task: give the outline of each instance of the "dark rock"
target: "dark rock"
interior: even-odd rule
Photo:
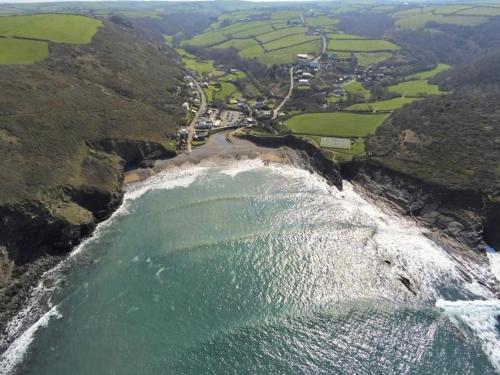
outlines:
[[[500,209],[490,204],[489,216],[487,216],[485,197],[478,191],[454,189],[447,187],[428,183],[398,171],[392,170],[375,159],[368,159],[358,170],[357,174],[351,178],[360,184],[368,190],[393,202],[402,209],[405,214],[418,217],[425,223],[438,229],[453,238],[480,252],[484,252],[484,240],[491,243],[500,243]]]
[[[409,279],[405,277],[400,275],[398,278],[402,283],[410,292],[416,296],[417,295],[416,291],[412,288],[411,282]]]

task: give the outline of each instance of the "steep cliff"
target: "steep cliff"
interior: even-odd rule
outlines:
[[[59,257],[69,251],[93,231],[98,222],[107,218],[122,201],[123,170],[152,159],[167,158],[175,155],[173,135],[177,124],[184,120],[181,105],[185,99],[181,91],[183,70],[171,60],[174,52],[149,40],[133,27],[106,20],[88,45],[50,44],[49,58],[31,65],[0,65],[0,189],[0,319],[3,323],[20,303],[30,286],[37,282],[39,275]]]

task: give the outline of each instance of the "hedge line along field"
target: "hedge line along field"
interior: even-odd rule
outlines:
[[[302,53],[306,53],[310,54],[317,53],[321,50],[321,43],[320,38],[306,43],[288,47],[264,53],[257,58],[266,65],[270,65],[287,64],[292,63],[295,59],[296,54]]]
[[[350,106],[345,110],[356,111],[365,111],[369,112],[376,111],[390,111],[398,109],[419,99],[418,98],[402,97],[398,97],[400,98],[395,98],[387,100],[373,102],[363,103],[358,103]]]
[[[416,98],[423,97],[431,95],[438,95],[446,93],[440,90],[438,85],[434,85],[430,84],[425,80],[411,80],[409,81],[402,82],[396,85],[389,86],[388,89],[390,92],[398,94],[403,97],[412,97]]]
[[[313,41],[318,40],[319,42],[319,37],[310,35],[299,34],[295,34],[288,37],[282,38],[263,45],[266,51],[271,51],[296,45],[302,44]]]
[[[84,44],[90,43],[93,36],[102,25],[100,20],[82,16],[62,14],[38,14],[34,15],[27,15],[0,17],[0,36],[19,37],[46,40],[59,43]]]
[[[346,112],[325,112],[323,113],[313,113],[298,115],[291,118],[285,122],[285,126],[289,128],[293,133],[298,134],[326,136],[355,137],[364,137],[373,133],[385,120],[390,114],[362,114]]]
[[[372,65],[377,64],[386,60],[393,56],[392,55],[392,54],[388,52],[357,52],[354,54],[358,61],[358,65],[365,67]]]
[[[48,43],[43,41],[37,41],[20,39],[0,38],[0,64],[31,64],[44,59],[48,56],[49,52],[48,47]]]
[[[321,40],[319,36],[306,35],[307,28],[303,27],[286,27],[286,24],[280,29],[269,31],[268,26],[262,21],[253,21],[248,23],[239,23],[228,26],[218,31],[212,31],[196,36],[190,40],[185,42],[186,44],[213,48],[228,48],[233,47],[237,49],[241,57],[247,59],[251,59],[255,58],[267,65],[292,63],[295,59],[296,54],[301,53],[319,53],[321,49]],[[228,29],[234,31],[239,31],[227,40],[226,34]],[[235,38],[234,35],[246,35],[249,34],[260,34],[243,38]],[[212,43],[224,39],[223,43]],[[254,25],[249,28],[249,24]]]
[[[359,39],[343,40],[338,39],[334,40],[330,40],[328,44],[328,50],[349,51],[359,51],[363,52],[376,51],[390,51],[400,49],[400,47],[393,43],[385,40],[375,39]]]
[[[476,6],[478,7],[468,7],[468,9],[458,12],[457,15],[478,16],[485,16],[489,17],[496,16],[500,16],[500,7],[482,7]]]
[[[263,43],[267,43],[276,40],[292,35],[299,34],[304,34],[306,33],[308,29],[304,27],[291,27],[289,28],[285,28],[270,32],[271,33],[265,33],[257,36],[257,40],[258,40]]]
[[[217,45],[213,47],[216,48],[228,48],[233,47],[241,51],[248,48],[256,47],[256,46],[260,48],[260,44],[254,39],[232,39]]]
[[[325,16],[319,16],[317,17],[309,17],[305,20],[307,25],[312,26],[327,26],[331,27],[336,26],[339,22],[339,20]]]
[[[335,32],[337,33],[326,33],[327,38],[331,40],[342,40],[347,39],[345,40],[360,39],[367,39],[365,37],[349,34]]]
[[[435,22],[441,24],[450,24],[464,26],[476,26],[488,21],[490,15],[478,16],[473,16],[470,14],[465,14],[461,12],[468,12],[471,10],[463,10],[458,13],[453,13],[447,14],[443,13],[446,7],[440,8],[441,13],[437,13],[437,7],[425,7],[422,8],[406,10],[395,13],[393,17],[396,19],[396,25],[402,28],[414,30],[420,29],[425,27],[428,22]]]

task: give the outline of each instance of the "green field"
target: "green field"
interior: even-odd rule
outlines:
[[[268,51],[272,51],[278,49],[305,43],[317,40],[320,41],[318,36],[307,35],[301,34],[293,35],[273,41],[269,43],[264,44],[264,48]]]
[[[409,81],[403,82],[396,85],[389,86],[388,89],[391,92],[396,93],[404,97],[424,97],[430,95],[435,95],[444,94],[445,92],[441,91],[437,85],[430,84],[425,80],[411,80]]]
[[[347,92],[353,95],[359,96],[366,99],[369,99],[371,94],[369,90],[365,89],[361,83],[357,81],[353,81],[342,86]]]
[[[361,39],[367,39],[365,37],[350,34],[340,33],[327,33],[326,35],[328,39],[339,40],[344,40]]]
[[[407,97],[408,98],[399,97],[401,98],[395,98],[387,100],[380,101],[367,103],[360,103],[349,106],[346,110],[359,111],[367,111],[371,112],[376,111],[388,111],[395,110],[413,102],[420,99]]]
[[[377,64],[386,60],[393,56],[392,55],[392,54],[388,52],[359,52],[355,53],[356,58],[357,56],[358,61],[358,65],[365,67],[372,65]]]
[[[401,48],[395,44],[385,40],[376,39],[370,40],[363,39],[361,40],[341,40],[337,39],[335,40],[329,40],[328,45],[328,49],[334,51],[336,50],[341,51],[360,51],[364,52],[375,51],[385,51],[396,50]]]
[[[275,26],[268,24],[257,27],[252,27],[247,29],[231,35],[232,38],[245,38],[252,37],[271,32],[275,30]]]
[[[182,49],[176,49],[177,53],[181,56],[183,62],[187,69],[192,70],[201,74],[208,74],[216,71],[213,60],[202,60],[191,54]]]
[[[319,53],[321,49],[321,41],[319,39],[303,44],[293,46],[265,53],[257,58],[266,65],[281,64],[288,64],[294,62],[297,54],[302,53]]]
[[[271,15],[271,19],[276,20],[288,20],[296,18],[299,18],[301,14],[301,11],[276,11],[278,12],[273,12]]]
[[[471,6],[463,5],[447,5],[449,6],[445,6],[437,8],[434,11],[435,14],[439,14],[446,15],[460,12],[461,11],[471,8]]]
[[[60,43],[85,44],[89,43],[96,32],[102,25],[102,21],[87,17],[74,15],[52,14],[38,14],[36,15],[10,16],[6,17],[0,17],[0,35],[47,40]]]
[[[213,48],[228,48],[233,47],[239,50],[240,51],[247,48],[258,46],[260,46],[258,42],[253,39],[232,39],[217,45],[213,46]]]
[[[27,40],[18,39],[0,38],[0,64],[30,64],[41,60],[47,57],[49,52],[47,42]]]
[[[338,24],[339,20],[331,18],[324,16],[320,16],[318,17],[306,18],[306,24],[312,26],[334,26]]]
[[[496,16],[500,16],[500,7],[478,7],[470,8],[469,6],[469,9],[459,12],[458,15],[480,16],[485,16],[489,17]]]
[[[390,115],[386,114],[360,114],[345,112],[333,112],[329,113],[312,113],[295,116],[286,121],[285,124],[293,133],[302,134],[325,136],[358,137],[364,137],[374,132],[377,128]]]
[[[429,79],[444,71],[448,70],[452,67],[450,65],[439,63],[434,69],[420,72],[414,75],[413,78],[420,79]]]
[[[218,31],[209,32],[195,36],[186,43],[193,46],[202,47],[207,47],[215,45],[224,42],[228,39],[222,32]]]
[[[396,22],[397,25],[402,28],[416,30],[425,27],[427,23],[431,22],[435,22],[443,24],[451,24],[465,26],[476,26],[480,24],[484,23],[488,21],[488,17],[476,17],[468,16],[452,15],[448,16],[436,14],[429,12],[427,13],[419,13],[406,17],[399,18]]]
[[[255,46],[249,47],[244,49],[239,52],[239,56],[246,59],[258,58],[263,55],[265,51],[264,50],[260,45],[256,44]]]
[[[268,33],[262,34],[257,37],[257,39],[263,43],[274,41],[274,40],[290,36],[290,35],[299,34],[304,34],[307,30],[307,28],[303,27],[291,27],[289,28],[285,28],[273,31]]]

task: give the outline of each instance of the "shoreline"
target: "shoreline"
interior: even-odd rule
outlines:
[[[260,159],[265,163],[280,163],[287,164],[322,175],[330,185],[336,185],[317,169],[318,165],[311,163],[311,155],[307,159],[299,150],[283,145],[273,147],[259,146],[248,140],[234,137],[225,133],[219,133],[214,135],[208,143],[193,150],[190,154],[182,153],[171,159],[153,161],[151,167],[132,169],[125,172],[121,191],[126,192],[127,186],[147,179],[161,172],[176,168],[190,168],[196,166],[221,166],[228,165],[235,161]],[[395,212],[413,221],[416,225],[427,229],[424,234],[438,246],[442,248],[462,266],[461,270],[466,278],[476,281],[487,288],[500,299],[500,287],[498,282],[490,284],[491,280],[477,279],[477,275],[467,275],[474,270],[466,266],[469,261],[478,266],[487,264],[487,257],[451,238],[436,228],[431,227],[417,217],[406,214],[403,208],[396,203],[368,189],[354,180],[352,184],[355,191],[373,204],[385,211]],[[96,228],[90,234],[82,239],[81,243],[72,249],[70,253],[59,256],[47,256],[39,259],[34,263],[27,265],[28,269],[23,275],[23,280],[17,282],[20,291],[15,297],[15,303],[1,317],[0,324],[4,332],[13,319],[24,309],[28,307],[28,303],[33,297],[33,290],[43,281],[42,276],[48,271],[55,269],[86,241],[96,236]],[[3,335],[0,341],[2,356],[19,335],[10,338]],[[109,217],[99,222],[98,225],[105,223],[111,218],[124,203],[123,201],[119,206],[115,208]]]

